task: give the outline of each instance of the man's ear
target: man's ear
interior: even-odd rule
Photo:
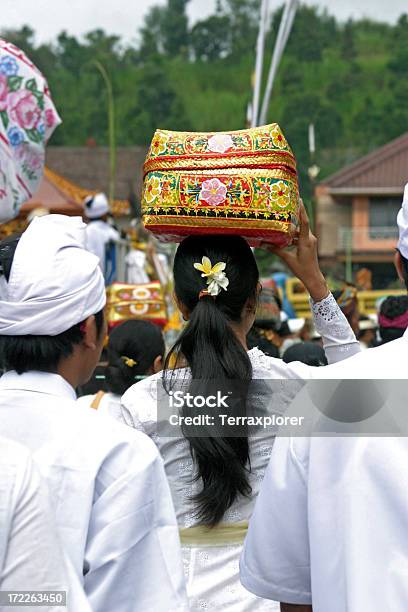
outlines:
[[[97,346],[97,333],[95,317],[94,315],[90,315],[81,325],[81,330],[83,333],[83,338],[82,342],[85,346],[87,348],[92,350],[96,350]]]
[[[400,253],[397,249],[394,256],[394,265],[396,269],[399,278],[401,282],[405,285],[405,279],[402,258]]]

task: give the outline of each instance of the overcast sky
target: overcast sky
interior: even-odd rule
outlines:
[[[155,4],[163,4],[166,0],[1,0],[0,29],[16,28],[28,23],[37,33],[39,42],[52,40],[63,28],[72,34],[79,35],[92,29],[100,27],[111,33],[119,34],[128,41],[134,40],[144,14],[149,7]],[[329,11],[341,18],[368,16],[375,19],[395,22],[401,13],[408,12],[408,0],[313,0],[307,3],[327,7]],[[215,0],[191,0],[189,11],[191,18],[195,20],[204,17],[213,11]],[[272,9],[282,4],[282,0],[270,0]]]

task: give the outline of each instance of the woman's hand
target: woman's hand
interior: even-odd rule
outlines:
[[[329,293],[328,287],[325,279],[320,269],[318,261],[317,240],[310,229],[309,220],[303,203],[301,200],[300,217],[300,227],[292,247],[280,248],[268,247],[269,251],[277,255],[283,260],[292,272],[305,286],[314,302],[318,302],[325,298]]]

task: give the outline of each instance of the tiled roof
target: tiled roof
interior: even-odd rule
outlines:
[[[105,147],[69,147],[47,146],[46,165],[55,172],[77,185],[91,192],[109,192],[109,180],[110,170],[109,149]],[[116,166],[115,199],[124,201],[133,196],[140,200],[143,174],[143,164],[147,151],[147,147],[118,147],[116,153]]]
[[[72,215],[83,215],[83,200],[90,195],[94,195],[97,191],[82,188],[48,168],[45,168],[44,176],[37,191],[30,200],[23,205],[22,212],[26,213],[36,208],[41,207],[48,208],[51,212]],[[112,212],[114,216],[123,216],[129,214],[130,210],[129,202],[126,200],[115,200],[112,205]]]
[[[408,132],[403,135],[346,167],[324,180],[321,184],[329,188],[331,193],[340,195],[369,194],[402,195],[404,186],[408,181]]]

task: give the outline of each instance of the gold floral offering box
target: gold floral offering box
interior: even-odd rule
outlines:
[[[107,320],[110,329],[122,322],[128,320],[137,319],[146,320],[161,326],[165,326],[168,320],[166,305],[162,288],[158,281],[135,285],[119,283],[115,283],[108,288],[107,293]]]
[[[193,234],[237,234],[243,236],[255,247],[267,242],[281,247],[290,244],[298,225],[299,213],[299,191],[295,157],[279,126],[271,125],[233,132],[217,133],[194,133],[157,130],[152,141],[144,166],[144,184],[142,200],[144,226],[163,240],[176,241]]]

